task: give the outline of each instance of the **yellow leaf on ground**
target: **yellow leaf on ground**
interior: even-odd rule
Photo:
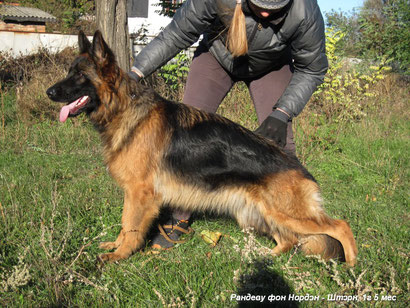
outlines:
[[[204,230],[200,233],[202,238],[206,243],[213,245],[211,246],[216,246],[222,235],[222,233],[217,231],[217,232],[212,231],[208,230]]]

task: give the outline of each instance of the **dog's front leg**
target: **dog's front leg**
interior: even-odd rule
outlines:
[[[122,230],[116,242],[109,244],[102,243],[101,247],[110,247],[115,248],[114,246],[119,245],[117,249],[113,252],[100,255],[99,259],[104,262],[111,262],[127,258],[143,245],[145,236],[150,226],[159,213],[160,203],[159,201],[155,199],[154,192],[151,186],[144,184],[140,185],[135,185],[129,189],[125,190],[124,206],[122,220]]]
[[[100,249],[109,250],[115,249],[119,247],[123,241],[124,235],[123,229],[121,229],[120,233],[117,238],[114,242],[101,242],[99,246]]]

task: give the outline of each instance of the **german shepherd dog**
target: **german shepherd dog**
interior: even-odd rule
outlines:
[[[210,211],[234,217],[241,228],[250,227],[273,238],[277,244],[272,251],[272,255],[280,255],[298,244],[306,254],[319,254],[326,258],[344,259],[350,267],[356,263],[357,249],[352,232],[347,222],[330,218],[324,211],[318,186],[314,178],[296,159],[288,155],[272,142],[220,116],[207,113],[183,104],[169,101],[132,79],[118,67],[114,55],[103,39],[101,33],[97,30],[91,44],[83,32],[79,34],[79,55],[74,61],[66,78],[47,89],[48,97],[57,102],[72,102],[62,108],[59,121],[64,121],[70,116],[85,112],[100,134],[104,148],[103,154],[110,173],[125,192],[122,220],[122,228],[118,237],[114,242],[102,242],[100,248],[115,251],[99,255],[101,261],[114,261],[127,258],[143,246],[146,233],[164,204],[187,211]]]

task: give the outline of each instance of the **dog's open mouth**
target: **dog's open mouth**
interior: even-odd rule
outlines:
[[[70,115],[75,115],[79,114],[81,109],[85,107],[86,104],[90,101],[90,97],[88,96],[82,96],[73,102],[67,105],[66,105],[61,109],[59,118],[60,122],[65,122]]]

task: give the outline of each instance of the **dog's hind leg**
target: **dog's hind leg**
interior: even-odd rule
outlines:
[[[125,196],[122,223],[122,230],[117,240],[119,241],[119,245],[114,252],[100,255],[99,259],[104,262],[111,262],[127,258],[143,245],[145,236],[154,219],[157,217],[161,203],[155,198],[153,189],[148,185],[134,185],[132,188],[125,191]]]
[[[288,234],[287,236],[283,236],[278,232],[273,234],[273,237],[276,242],[277,245],[275,247],[272,251],[272,255],[277,256],[283,253],[285,253],[292,249],[298,242],[298,240],[296,236],[292,234]]]
[[[354,266],[356,262],[357,252],[357,247],[351,230],[347,222],[340,220],[332,219],[328,217],[322,221],[318,221],[313,219],[300,219],[288,216],[288,215],[275,211],[272,215],[272,219],[280,226],[294,233],[302,235],[306,235],[325,234],[337,240],[342,244],[345,256],[346,262],[349,266]]]
[[[266,189],[259,190],[259,195],[254,195],[260,199],[261,205],[259,208],[270,228],[273,235],[277,232],[286,239],[288,234],[292,234],[299,239],[304,238],[309,239],[309,235],[326,235],[340,242],[343,247],[344,256],[347,263],[352,266],[356,263],[357,249],[355,241],[351,230],[349,226],[345,221],[333,219],[326,215],[322,207],[322,199],[317,184],[313,181],[304,177],[299,171],[290,171],[274,175],[266,180]],[[318,245],[326,245],[320,254],[331,258],[340,257],[336,252],[334,255],[327,255],[329,241],[324,241]],[[277,248],[275,252],[282,252],[288,245],[282,244]],[[279,242],[283,239],[279,238]]]
[[[276,242],[277,246],[272,250],[272,255],[279,255],[288,251],[294,247],[298,243],[298,239],[295,234],[289,232],[281,233],[276,229],[275,224],[267,222],[265,218],[258,209],[259,208],[257,204],[249,204],[244,206],[238,211],[235,214],[236,219],[240,227],[244,229],[250,227],[254,228],[257,232],[265,234],[271,235]]]
[[[256,208],[255,205],[246,204],[235,212],[233,215],[237,220],[238,224],[242,229],[251,228],[260,233],[269,233],[269,227],[266,222],[264,218]]]

